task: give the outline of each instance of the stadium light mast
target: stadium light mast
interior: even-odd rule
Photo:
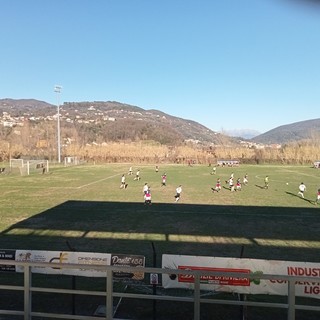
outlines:
[[[57,99],[57,139],[58,157],[58,163],[61,163],[61,145],[60,128],[60,107],[59,96],[61,92],[62,88],[63,87],[59,85],[55,85],[54,88],[54,92],[56,93]]]

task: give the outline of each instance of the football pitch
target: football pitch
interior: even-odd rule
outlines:
[[[1,204],[0,213],[0,235],[1,249],[60,250],[67,250],[71,247],[80,252],[109,252],[129,254],[141,254],[146,256],[146,265],[151,267],[152,253],[152,243],[156,249],[159,268],[161,254],[175,254],[226,257],[239,257],[241,253],[246,258],[281,260],[319,262],[320,204],[315,204],[317,190],[320,186],[320,170],[305,166],[257,166],[241,165],[237,167],[217,167],[217,173],[212,175],[212,168],[204,165],[160,165],[157,173],[154,165],[133,165],[133,175],[128,175],[129,164],[106,164],[51,168],[49,173],[26,176],[15,174],[0,175]],[[231,192],[226,182],[233,172],[235,180],[248,174],[248,185],[243,186],[241,191]],[[152,205],[144,205],[143,186],[146,182],[150,186],[152,197]],[[302,181],[307,187],[304,200],[298,194],[298,186]],[[182,185],[181,200],[175,204],[175,190],[178,185]],[[217,178],[221,179],[222,188],[220,192],[212,192],[211,188],[215,186]],[[120,189],[121,177],[125,173],[127,189]],[[161,176],[165,172],[167,176],[166,186],[161,185]],[[264,189],[264,177],[269,176],[269,189]],[[140,181],[134,180],[136,169],[140,169]]]
[[[16,249],[54,251],[70,251],[142,255],[146,257],[146,267],[161,266],[161,254],[221,257],[239,257],[256,259],[319,262],[320,204],[315,204],[317,191],[320,186],[320,171],[307,166],[260,166],[218,167],[216,174],[212,174],[212,168],[207,166],[161,165],[157,173],[154,165],[133,165],[133,174],[128,176],[129,164],[107,164],[103,165],[85,165],[69,167],[58,166],[51,168],[49,173],[21,176],[15,172],[0,175],[1,206],[0,211],[0,249]],[[117,314],[123,318],[148,319],[152,317],[152,303],[126,298]],[[191,319],[193,313],[191,305],[158,301],[158,319]],[[71,299],[60,295],[52,297],[33,297],[34,308],[41,311],[71,312]],[[223,319],[238,319],[239,309],[235,306],[203,305],[201,319]],[[92,315],[99,304],[104,304],[105,300],[79,296],[75,304],[77,313]],[[249,308],[253,319],[286,319],[285,310],[256,308]],[[23,299],[13,293],[0,293],[1,309],[23,309]],[[242,186],[242,190],[231,192],[226,182],[233,172],[235,180],[248,174],[248,185]],[[59,283],[67,286],[72,284],[67,277],[42,278],[40,274],[32,280],[54,287]],[[77,283],[77,288],[95,287],[104,290],[106,285],[103,280],[81,279]],[[297,311],[297,319],[305,320],[318,319],[317,312]],[[150,186],[152,197],[152,205],[144,205],[143,188],[145,182]],[[307,187],[304,198],[298,195],[298,187],[302,181]],[[175,189],[182,184],[181,200],[175,202]],[[221,191],[213,192],[211,188],[215,187],[218,177],[222,185]],[[1,283],[9,282],[6,272],[0,274]],[[126,179],[127,188],[120,188],[123,173]],[[167,176],[166,186],[162,185],[161,177],[165,172]],[[272,302],[285,301],[285,297],[270,298]],[[134,180],[135,172],[140,169],[140,181]],[[265,189],[265,176],[269,176],[269,188]],[[21,281],[18,273],[11,281]],[[149,290],[142,285],[134,290]],[[254,300],[260,300],[255,296],[249,297]]]

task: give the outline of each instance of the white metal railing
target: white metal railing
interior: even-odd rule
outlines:
[[[250,278],[250,275],[245,275],[242,273],[235,273],[215,271],[185,270],[172,269],[108,266],[99,265],[71,264],[55,263],[55,268],[70,269],[92,269],[105,272],[106,280],[106,291],[77,290],[36,287],[32,287],[32,267],[52,267],[52,263],[28,262],[20,262],[9,260],[0,260],[0,265],[24,266],[24,282],[23,286],[6,285],[0,285],[0,290],[15,290],[24,292],[24,309],[17,311],[0,309],[0,314],[7,315],[14,315],[23,316],[23,320],[30,320],[34,317],[61,319],[90,320],[95,320],[102,319],[101,317],[64,314],[57,314],[32,311],[32,292],[63,294],[89,295],[102,296],[106,298],[106,320],[121,319],[113,317],[113,298],[128,298],[169,301],[188,302],[193,303],[194,307],[194,320],[200,320],[200,312],[201,304],[219,304],[245,306],[278,308],[287,309],[287,320],[295,320],[295,310],[304,310],[320,312],[320,307],[311,305],[296,305],[295,292],[295,286],[296,282],[309,282],[320,283],[320,277],[303,277],[280,275],[255,274],[254,278],[264,280],[285,280],[288,284],[288,296],[287,303],[282,303],[260,302],[201,298],[200,291],[200,277],[206,275],[224,276],[242,278]],[[163,296],[147,294],[141,294],[118,292],[113,292],[113,272],[140,272],[154,274],[165,274],[192,275],[194,278],[194,290],[193,297],[173,296],[167,295]]]

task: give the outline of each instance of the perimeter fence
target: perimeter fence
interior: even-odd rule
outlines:
[[[16,316],[20,316],[20,319],[28,320],[41,318],[62,319],[93,320],[103,319],[110,320],[121,320],[115,317],[115,307],[114,300],[126,298],[131,299],[138,299],[158,301],[160,300],[164,301],[187,302],[193,304],[193,320],[200,320],[201,307],[205,304],[214,304],[253,307],[278,308],[286,310],[288,320],[294,320],[296,316],[296,310],[305,310],[319,312],[320,318],[320,306],[314,305],[300,305],[296,304],[295,285],[300,282],[310,282],[310,277],[302,277],[272,274],[272,275],[263,274],[259,275],[253,275],[255,279],[267,280],[286,281],[288,288],[287,303],[261,302],[251,301],[235,299],[234,300],[226,299],[227,300],[202,297],[200,287],[202,277],[209,276],[219,276],[243,278],[249,278],[242,273],[235,273],[216,271],[186,270],[138,267],[126,267],[98,265],[76,264],[65,264],[61,263],[55,264],[55,268],[70,269],[96,270],[105,272],[106,282],[105,290],[100,291],[90,290],[81,290],[60,288],[36,287],[32,285],[33,276],[32,267],[43,268],[52,268],[52,264],[44,262],[24,262],[8,260],[0,260],[0,267],[11,266],[21,266],[24,268],[23,277],[23,285],[4,285],[0,284],[0,291],[18,291],[23,293],[23,310],[10,310],[0,309],[0,315]],[[139,272],[143,273],[145,277],[149,274],[151,279],[156,279],[164,274],[187,275],[194,277],[194,286],[192,296],[182,296],[158,295],[153,292],[146,294],[122,292],[117,292],[114,288],[114,273],[135,273]],[[37,312],[33,310],[32,297],[34,293],[52,294],[59,295],[63,294],[89,296],[98,296],[103,297],[106,307],[104,316],[75,315],[59,313]],[[312,277],[312,283],[320,283],[320,277]],[[6,272],[8,278],[15,273]]]

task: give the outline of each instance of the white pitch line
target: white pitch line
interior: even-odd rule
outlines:
[[[313,175],[308,174],[284,169],[284,170],[281,171],[284,171],[297,174],[314,178],[318,179],[320,178]],[[286,183],[286,181],[275,179],[270,179],[270,177],[269,176],[269,181],[275,182]],[[318,186],[319,184],[318,182],[314,182],[312,183],[308,183],[308,186],[315,187],[313,186]],[[254,177],[260,180],[263,180],[265,176],[263,177],[260,176],[262,175],[257,175]],[[292,185],[294,185],[294,183],[289,183]],[[295,185],[299,185],[298,183]]]
[[[111,176],[98,180],[92,182],[87,184],[85,184],[81,186],[76,187],[76,189],[79,189],[90,186],[91,185],[104,181],[115,177],[120,175],[121,174],[116,174],[112,176]]]
[[[123,172],[116,174],[105,178],[94,181],[90,183],[74,187],[68,186],[70,187],[64,186],[66,187],[60,186],[56,186],[58,187],[53,186],[49,186],[45,187],[41,186],[19,186],[21,185],[15,186],[13,185],[9,186],[11,188],[15,188],[24,189],[28,188],[29,189],[40,189],[44,188],[51,189],[80,189],[103,181],[108,180],[117,176],[120,176]],[[6,188],[7,190],[8,186],[8,185],[1,185],[0,183],[0,189],[2,188]],[[67,168],[61,168],[58,170],[69,170],[69,167],[65,167]],[[151,167],[151,165],[149,166],[140,166],[140,168]],[[171,165],[174,166],[174,165],[175,164]]]
[[[290,170],[285,169],[283,170],[282,171],[294,173],[300,175],[311,177],[319,179],[317,178],[320,178],[314,175],[312,175],[305,173],[298,172]]]
[[[79,189],[84,188],[91,185],[107,180],[115,177],[121,175],[120,173],[112,176],[111,176],[101,179],[91,182],[90,183],[75,187],[66,187],[56,186],[58,187],[52,186],[48,186],[45,188],[56,189]],[[29,189],[41,189],[45,187],[41,186],[22,186],[18,185],[20,186],[10,186],[10,188],[15,188],[24,189],[28,188]],[[3,187],[7,189],[9,187],[6,185],[1,186],[0,184],[0,188]]]

